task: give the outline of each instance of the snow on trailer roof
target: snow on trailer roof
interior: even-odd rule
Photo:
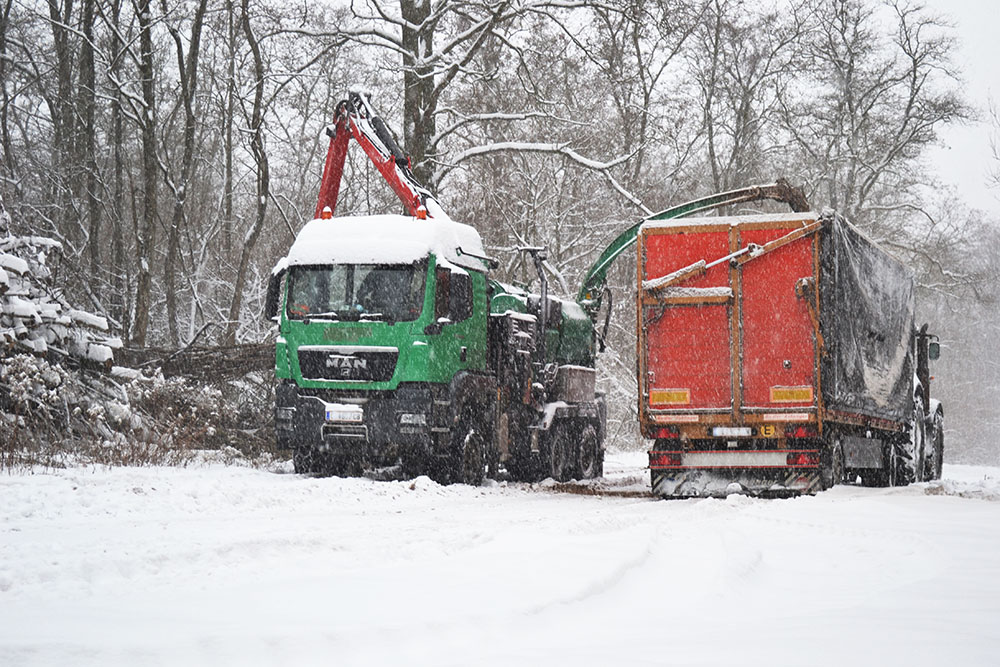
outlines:
[[[298,234],[287,255],[274,267],[276,272],[293,265],[341,263],[377,264],[408,264],[419,260],[432,253],[452,264],[481,271],[486,264],[475,256],[485,256],[480,236],[473,227],[446,219],[421,219],[399,215],[373,215],[336,217],[329,219],[315,219],[307,223]]]
[[[912,274],[914,270],[895,255],[887,250],[878,242],[871,238],[868,234],[831,208],[824,208],[821,212],[813,211],[746,215],[685,217],[666,220],[652,220],[644,222],[639,231],[651,229],[680,228],[703,225],[728,225],[732,227],[746,224],[784,222],[808,224],[813,221],[821,219],[832,221],[836,220],[838,225],[845,225],[865,241],[872,251],[878,253],[899,265]]]
[[[821,214],[815,211],[724,216],[696,216],[676,218],[664,220],[649,220],[643,223],[642,229],[657,228],[687,227],[697,225],[724,225],[735,226],[755,223],[813,221],[819,218]]]

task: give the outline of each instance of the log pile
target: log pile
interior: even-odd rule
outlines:
[[[163,348],[125,349],[117,354],[120,364],[136,368],[160,368],[165,378],[180,376],[204,382],[220,381],[238,378],[253,372],[268,374],[273,373],[275,353],[274,342],[213,347],[192,347],[179,350],[171,350]]]

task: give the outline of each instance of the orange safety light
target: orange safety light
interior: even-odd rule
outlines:
[[[333,213],[330,207],[326,205],[323,209],[321,213],[321,219],[327,220],[332,219]]]

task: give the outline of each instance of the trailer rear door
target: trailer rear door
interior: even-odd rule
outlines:
[[[804,296],[796,296],[796,284],[801,280],[811,280],[815,273],[814,248],[819,236],[812,234],[743,264],[739,278],[741,315],[742,405],[744,410],[811,406],[815,400],[816,372],[814,330],[804,289],[815,290],[815,282],[804,282],[800,291]],[[761,246],[794,231],[794,227],[757,228],[748,224],[738,227],[741,248],[752,242]]]
[[[644,305],[642,326],[646,343],[646,393],[649,406],[654,409],[731,409],[733,404],[731,352],[731,299],[720,296],[730,287],[729,266],[721,265],[708,270],[703,276],[688,281],[674,292],[678,295],[656,304]],[[670,233],[669,229],[646,237],[644,269],[645,277],[658,277],[674,272],[703,259],[723,256],[729,253],[730,237],[728,227],[714,226]]]
[[[742,412],[785,411],[815,406],[817,391],[817,344],[810,303],[816,303],[816,234],[808,234],[761,254],[748,252],[708,268],[704,274],[655,292],[640,291],[641,325],[638,354],[646,375],[639,380],[644,407],[663,417],[696,411],[713,412],[732,410],[735,418]],[[702,260],[709,264],[755,244],[760,247],[785,237],[815,220],[808,214],[787,214],[771,216],[702,219],[661,223],[642,228],[639,282],[664,277]]]

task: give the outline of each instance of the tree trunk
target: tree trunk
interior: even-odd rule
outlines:
[[[235,10],[233,0],[226,0],[227,13],[228,57],[225,105],[222,122],[224,154],[223,217],[223,247],[227,260],[232,249],[233,223],[233,153],[234,149],[232,128],[235,116],[236,85],[235,81],[236,51],[236,27],[234,18]]]
[[[171,342],[175,347],[179,345],[176,274],[180,247],[180,231],[185,219],[185,203],[194,172],[196,118],[194,111],[194,100],[197,90],[197,83],[201,32],[208,0],[200,0],[192,22],[189,53],[185,60],[182,38],[176,30],[170,29],[176,46],[181,93],[185,117],[183,136],[183,151],[180,181],[176,193],[171,224],[168,235],[168,245],[165,266],[165,291],[169,334]]]
[[[135,317],[133,342],[140,348],[146,345],[152,296],[151,253],[155,245],[157,199],[156,195],[157,179],[157,168],[155,127],[156,127],[151,4],[151,0],[132,0],[138,3],[136,7],[140,29],[140,47],[139,70],[141,81],[143,104],[141,123],[142,162],[144,196],[143,200],[142,225],[137,238],[137,249],[139,268],[136,295]]]
[[[124,237],[125,233],[124,218],[124,178],[123,151],[124,134],[122,112],[122,92],[116,85],[111,104],[112,178],[112,200],[110,208],[112,219],[112,265],[110,310],[111,318],[120,324],[122,341],[129,343],[131,334],[130,315],[127,305],[129,301],[127,297],[128,285]],[[115,0],[111,3],[112,37],[112,60],[109,73],[113,80],[118,81],[124,47],[118,32],[121,9],[121,0]]]
[[[417,180],[432,192],[436,192],[437,186],[432,143],[436,130],[434,111],[436,107],[434,96],[435,80],[431,66],[418,66],[418,61],[426,62],[433,52],[433,24],[425,24],[431,13],[431,3],[423,0],[400,0],[402,17],[406,23],[402,29],[404,92],[403,108],[404,124],[403,148],[411,158],[413,173]],[[409,25],[420,26],[418,30],[411,29]]]
[[[59,231],[65,233],[71,244],[75,245],[79,238],[73,211],[74,193],[78,188],[72,173],[81,160],[77,148],[73,102],[73,57],[70,40],[73,0],[64,0],[60,7],[59,0],[48,0],[49,19],[53,40],[57,89],[55,98],[51,100],[53,129],[54,133],[51,158],[53,169],[56,175],[53,182],[52,200],[62,203],[58,217],[68,225]]]
[[[8,90],[7,67],[8,60],[7,37],[7,32],[13,0],[7,0],[3,6],[3,13],[0,17],[0,95],[2,95],[0,111],[0,146],[3,150],[2,164],[9,182],[16,185],[17,181],[13,150],[9,125],[9,107],[13,101]]]
[[[96,87],[93,46],[95,11],[95,0],[84,0],[83,21],[82,30],[84,38],[81,43],[80,62],[80,112],[83,121],[82,136],[86,175],[86,189],[88,232],[88,243],[90,266],[90,283],[92,292],[96,295],[100,295],[103,280],[100,257],[101,238],[100,228],[101,216],[100,199],[97,192],[98,180],[95,143]]]
[[[227,344],[234,345],[242,304],[242,298],[249,266],[250,256],[264,224],[269,194],[269,166],[264,144],[262,128],[263,122],[263,100],[265,83],[263,62],[258,40],[253,32],[249,16],[248,0],[242,0],[241,28],[252,53],[255,78],[255,96],[249,130],[251,134],[250,148],[256,165],[256,213],[253,225],[245,238],[240,256],[226,331],[225,340]]]

